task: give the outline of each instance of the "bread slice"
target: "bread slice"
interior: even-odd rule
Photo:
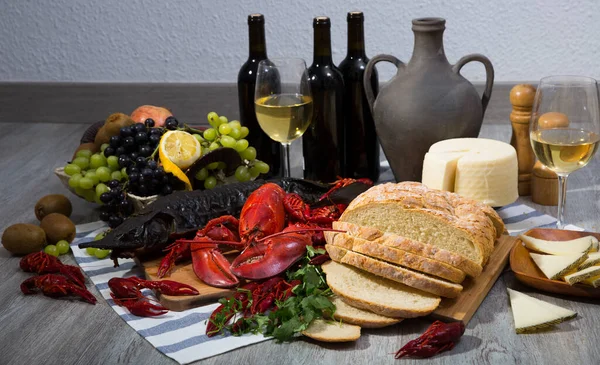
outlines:
[[[361,336],[361,327],[359,326],[348,324],[320,319],[314,319],[307,329],[301,332],[302,334],[315,340],[326,342],[346,342],[355,341]]]
[[[404,182],[396,184],[390,183],[374,186],[354,199],[342,215],[340,221],[348,222],[376,228],[385,232],[391,232],[414,240],[431,244],[462,255],[482,266],[486,263],[494,248],[495,240],[504,230],[502,221],[493,209],[473,200],[467,199],[453,193],[430,189],[420,183],[410,182]]]
[[[397,266],[357,253],[336,246],[326,245],[325,247],[329,254],[332,260],[358,268],[371,273],[435,295],[451,298],[458,296],[463,288],[460,284],[456,284],[439,279],[408,269]]]
[[[436,309],[440,302],[440,298],[436,296],[366,272],[353,267],[332,261],[329,261],[321,266],[325,274],[327,283],[334,293],[347,303],[354,307],[368,310],[381,315],[390,317],[411,318],[428,315]]]
[[[395,318],[383,316],[366,310],[354,307],[348,304],[338,296],[333,296],[331,299],[332,303],[337,307],[333,317],[337,320],[340,320],[344,323],[357,325],[363,328],[380,328],[399,323],[404,319],[400,318]]]
[[[475,277],[480,275],[482,271],[482,266],[467,258],[459,254],[428,244],[409,239],[392,233],[384,232],[372,227],[366,227],[346,222],[337,221],[333,223],[333,228],[346,231],[346,234],[359,238],[372,241],[376,243],[394,248],[444,263],[465,272],[468,276]]]
[[[464,280],[465,276],[464,272],[447,264],[395,248],[380,244],[375,242],[354,237],[345,233],[333,232],[325,232],[326,243],[352,251],[418,271],[445,279],[455,283],[460,283]]]

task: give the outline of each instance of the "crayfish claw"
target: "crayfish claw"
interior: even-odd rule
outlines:
[[[175,281],[169,280],[162,280],[160,281],[155,281],[151,287],[151,288],[156,290],[161,294],[177,296],[194,295],[198,295],[199,293],[197,289],[187,284],[181,283]]]

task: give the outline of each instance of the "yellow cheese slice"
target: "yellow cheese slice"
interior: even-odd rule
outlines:
[[[552,280],[560,279],[571,272],[576,270],[579,265],[587,259],[587,254],[583,253],[567,255],[553,256],[555,255],[543,255],[534,253],[530,253],[530,256],[546,277]]]
[[[555,255],[567,255],[590,251],[593,245],[592,236],[588,236],[568,241],[551,241],[539,239],[524,235],[519,235],[519,237],[528,249],[543,253]]]
[[[530,332],[551,326],[576,317],[577,313],[573,311],[555,305],[507,288],[509,294],[512,313],[517,334]]]
[[[573,285],[583,281],[600,275],[600,266],[592,266],[587,268],[565,276],[564,279],[568,284]]]
[[[590,252],[592,253],[588,253],[588,257],[578,268],[578,270],[582,270],[592,266],[595,266],[600,265],[600,252]]]
[[[503,206],[514,202],[518,197],[518,165],[515,149],[509,144],[496,140],[480,138],[459,138],[440,141],[432,145],[425,157],[422,178],[423,184],[430,188],[452,191],[465,197],[473,199],[492,206]]]

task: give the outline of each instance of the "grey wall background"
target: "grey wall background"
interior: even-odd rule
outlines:
[[[159,82],[234,82],[240,66],[247,56],[247,14],[257,12],[265,13],[269,56],[297,56],[305,58],[309,64],[312,58],[312,18],[321,14],[332,17],[332,40],[336,64],[344,58],[346,47],[346,11],[361,10],[365,12],[367,52],[371,57],[379,53],[390,53],[407,62],[412,52],[411,18],[427,16],[441,16],[447,19],[445,46],[449,61],[454,62],[465,54],[477,52],[487,55],[496,67],[496,81],[538,80],[543,76],[553,74],[579,74],[600,77],[600,2],[592,0],[582,1],[525,1],[521,0],[491,1],[464,0],[455,2],[430,0],[416,1],[375,0],[354,1],[307,0],[295,2],[270,0],[212,1],[185,0],[175,1],[114,0],[80,1],[76,0],[0,0],[0,81]],[[471,80],[482,81],[484,77],[483,66],[469,65],[462,70]],[[394,73],[393,66],[378,67],[384,80]]]

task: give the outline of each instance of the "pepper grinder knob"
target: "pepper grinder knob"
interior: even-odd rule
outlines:
[[[516,150],[518,162],[518,191],[520,196],[531,195],[531,187],[532,171],[535,161],[535,157],[530,143],[529,126],[536,89],[531,84],[520,84],[515,86],[511,89],[509,99],[512,106],[512,111],[510,115],[510,119],[512,126],[512,131],[511,144]]]

